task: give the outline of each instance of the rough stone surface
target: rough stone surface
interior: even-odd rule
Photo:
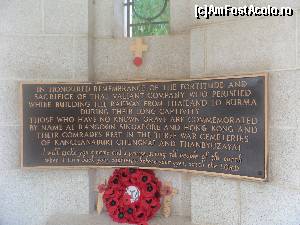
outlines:
[[[296,35],[295,31],[296,25],[296,17],[273,18],[269,18],[248,20],[242,20],[238,22],[214,25],[207,28],[207,40],[206,44],[207,48],[207,73],[225,73],[242,72],[257,71],[275,69],[283,69],[295,67],[296,62],[295,51]]]
[[[239,225],[240,205],[240,201],[239,197],[240,189],[240,182],[238,181],[226,179],[210,177],[193,176],[191,180],[191,197],[192,219],[193,223],[196,223],[208,225]]]
[[[299,135],[300,129],[274,129],[270,129],[270,179],[269,179],[272,183],[300,189],[300,159],[299,148],[300,142]]]
[[[198,74],[202,74],[205,73],[205,59],[206,55],[205,36],[205,32],[207,32],[203,29],[193,29],[192,31],[191,29],[190,43],[191,47],[190,48],[190,64],[191,76],[194,77],[198,75]]]
[[[189,76],[189,43],[185,40],[189,39],[187,35],[170,35],[172,36],[149,37],[145,37],[145,43],[149,46],[149,50],[144,55],[143,59],[145,63],[141,67],[137,69],[132,62],[134,57],[132,52],[130,50],[130,46],[134,40],[128,39],[97,39],[95,45],[95,60],[94,62],[97,80],[104,80],[108,81],[117,80],[125,80],[129,78],[138,77],[145,79],[161,79],[184,78]],[[176,48],[176,52],[172,51]]]
[[[78,37],[73,39],[74,43],[73,50],[74,51],[73,56],[74,62],[73,60],[74,70],[74,75],[73,79],[83,81],[87,81],[88,79],[89,74],[88,61],[88,38],[86,37]]]
[[[189,58],[190,53],[189,36],[187,35],[170,35],[168,36],[164,36],[150,37],[146,38],[146,42],[149,46],[149,51],[145,55],[145,64],[143,68],[141,68],[141,73],[144,73],[147,77],[147,79],[173,79],[188,78],[190,73],[190,69]]]
[[[252,224],[261,225],[271,224],[274,225],[298,225],[300,220],[300,191],[296,189],[291,189],[270,185],[272,184],[260,183],[241,183],[241,224],[244,225],[254,225]]]
[[[38,225],[45,224],[44,209],[44,178],[42,172],[24,171],[16,170],[2,171],[1,169],[0,176],[0,200],[1,204],[0,211],[0,224],[7,225],[5,224],[14,225]]]
[[[20,138],[19,130],[20,132],[20,127],[16,126],[0,126],[0,157],[1,161],[0,166],[0,171],[15,169],[20,168],[21,165],[20,160],[20,154],[19,143]]]
[[[0,37],[0,79],[59,79],[72,79],[74,72],[73,67],[73,37],[37,37],[25,36],[23,37]]]
[[[297,29],[297,37],[298,37],[296,49],[297,49],[297,66],[299,69],[300,65],[300,10],[298,10],[297,13],[297,26],[296,31]]]
[[[43,225],[50,214],[63,212],[80,214],[89,212],[89,179],[87,171],[53,170],[49,171],[33,169],[25,170],[20,170],[20,158],[19,133],[21,129],[19,125],[20,116],[19,93],[19,80],[63,81],[78,80],[87,80],[88,75],[87,60],[87,24],[85,19],[87,10],[86,1],[62,1],[56,5],[57,1],[36,0],[20,1],[13,0],[9,1],[0,1],[0,81],[0,102],[1,106],[0,121],[0,156],[1,160],[0,167],[0,224],[19,225]],[[46,31],[52,35],[43,33],[42,24],[44,11],[47,18],[45,18]],[[53,18],[48,18],[51,12]]]
[[[112,27],[113,33],[113,37],[116,38],[120,38],[124,37],[124,17],[123,10],[124,12],[123,4],[123,0],[113,0],[114,2],[114,10],[113,15],[114,13],[113,29]]]
[[[289,128],[295,128],[300,127],[299,120],[297,121],[300,111],[300,90],[298,86],[300,82],[300,70],[290,70],[288,71],[271,72],[269,81],[270,81],[269,87],[270,87],[269,93],[270,95],[270,114],[269,119],[271,127],[282,128],[280,127]]]
[[[59,215],[49,218],[47,225],[117,225],[120,223],[116,223],[111,220],[106,214],[103,213],[99,215],[83,215],[79,216],[73,215]],[[148,225],[184,225],[182,224],[189,225],[197,225],[191,223],[189,218],[187,217],[181,217],[175,216],[173,217],[167,218],[157,217],[150,221]],[[127,225],[129,224],[125,224],[123,225]]]
[[[202,66],[195,67],[200,71],[198,75],[194,74],[193,64],[197,66],[196,59],[200,56],[193,56],[192,52],[200,53],[191,44],[191,71],[192,77],[218,75],[226,73],[235,73],[270,70],[269,94],[270,98],[269,116],[270,136],[269,142],[270,166],[269,184],[260,184],[258,189],[253,183],[240,181],[243,186],[242,199],[239,201],[240,191],[236,191],[235,199],[239,202],[233,207],[236,220],[232,221],[231,206],[234,205],[228,193],[233,191],[224,191],[217,182],[221,178],[209,178],[217,184],[209,185],[201,180],[196,183],[192,177],[191,197],[192,205],[192,220],[209,224],[238,224],[242,225],[253,224],[295,225],[299,223],[299,209],[300,205],[299,196],[299,147],[299,126],[300,94],[298,90],[299,78],[299,71],[294,69],[296,65],[296,26],[295,17],[277,19],[273,18],[232,21],[208,25],[193,29],[191,33],[191,41],[194,35],[199,38],[202,30],[207,29],[207,35],[203,45],[207,46],[206,57],[206,71],[202,73]],[[205,198],[204,203],[209,202],[212,206],[195,207],[196,203],[201,202],[202,194]],[[202,213],[205,208],[209,212]],[[202,186],[208,186],[209,191]],[[200,42],[195,46],[200,46]]]
[[[42,22],[41,1],[39,0],[0,0],[0,33],[4,34],[5,33],[28,33],[32,34],[34,33],[38,33],[42,31]]]
[[[17,81],[10,81],[2,80],[0,83],[0,103],[1,107],[0,120],[0,125],[17,125],[19,121],[19,86]]]
[[[190,15],[190,11],[189,4],[187,4],[187,1],[170,0],[170,28],[171,34],[181,33],[185,32],[189,32],[191,24],[192,19]]]
[[[45,28],[45,33],[63,34],[67,33],[86,34],[88,31],[88,0],[44,0]]]
[[[94,61],[96,77],[97,80],[105,81],[120,80],[126,80],[128,75],[135,69],[131,63],[134,58],[129,50],[130,43],[130,39],[95,39],[95,52]]]
[[[44,201],[45,215],[51,215],[61,213],[65,213],[84,214],[89,213],[89,185],[88,174],[87,170],[76,171],[72,170],[57,170],[55,171],[46,171],[44,175],[45,177],[44,197]]]
[[[97,37],[113,37],[113,28],[114,30],[113,24],[115,19],[114,14],[114,0],[96,0],[94,9],[95,11],[94,16],[95,26],[94,35]]]
[[[88,180],[87,171],[57,171],[29,170],[5,170],[0,172],[0,200],[1,204],[0,211],[0,220],[1,224],[18,225],[40,225],[45,224],[48,216],[58,213],[73,213],[84,214],[88,213],[89,208],[88,195]]]

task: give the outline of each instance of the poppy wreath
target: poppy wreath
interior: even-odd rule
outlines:
[[[99,192],[103,194],[103,202],[106,207],[108,213],[114,222],[143,225],[147,225],[149,220],[157,213],[161,206],[160,201],[161,195],[160,193],[162,185],[152,170],[144,170],[132,168],[119,168],[121,169],[116,169],[110,177],[107,184],[98,186]]]

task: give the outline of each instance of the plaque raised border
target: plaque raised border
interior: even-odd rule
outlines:
[[[264,175],[266,175],[262,178],[229,174],[217,172],[202,171],[186,169],[167,168],[151,167],[136,167],[143,169],[155,169],[164,171],[187,172],[194,174],[201,174],[211,176],[220,176],[226,178],[232,178],[245,180],[256,181],[267,181],[268,177],[269,158],[268,137],[268,108],[269,110],[268,103],[269,105],[268,96],[268,81],[269,77],[268,73],[253,73],[249,74],[243,74],[235,75],[219,76],[201,77],[193,79],[162,80],[122,81],[91,82],[80,82],[76,81],[72,82],[39,82],[35,81],[31,82],[27,81],[20,81],[20,115],[21,117],[20,122],[21,126],[20,139],[20,153],[21,165],[22,169],[77,169],[100,168],[119,168],[120,166],[60,166],[40,166],[28,167],[23,165],[23,157],[24,153],[23,138],[23,90],[22,88],[23,84],[95,84],[118,83],[149,83],[154,82],[158,83],[161,82],[190,81],[207,80],[230,79],[240,78],[263,77],[264,79],[264,129],[265,133],[264,144]]]

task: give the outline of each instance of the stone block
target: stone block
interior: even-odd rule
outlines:
[[[0,33],[4,34],[5,33],[19,33],[34,34],[42,32],[42,21],[41,0],[25,0],[27,1],[19,0],[0,0]]]
[[[258,183],[242,182],[241,185],[241,224],[246,225],[254,225],[252,224],[261,225],[271,224],[274,225],[298,225],[300,220],[300,194],[299,190],[295,189],[291,189],[275,186],[265,183]]]
[[[190,39],[191,37],[190,45],[191,45],[190,49],[190,53],[191,75],[193,77],[197,76],[197,75],[205,73],[205,56],[206,58],[205,51],[205,47],[206,49],[205,42],[205,32],[207,32],[203,29],[200,28],[196,29],[192,29]]]
[[[133,73],[134,67],[132,62],[133,56],[129,49],[131,41],[130,39],[95,39],[94,56],[94,61],[96,80],[103,81],[126,80],[129,75]]]
[[[294,68],[296,64],[295,43],[296,45],[296,17],[269,17],[269,18],[250,20],[242,20],[238,23],[230,23],[214,25],[207,28],[207,39],[206,43],[207,49],[207,73],[229,73],[281,69]]]
[[[270,143],[269,148],[270,159],[269,168],[270,178],[269,180],[273,183],[279,184],[288,187],[292,187],[300,189],[300,156],[299,151],[300,140],[299,135],[300,129],[277,129],[273,128],[275,129],[270,129]]]
[[[0,126],[0,157],[1,161],[0,166],[0,170],[8,170],[20,168],[21,165],[20,160],[20,143],[19,145],[20,136],[19,131],[20,133],[20,127],[16,126]]]
[[[75,171],[77,170],[57,170],[55,171],[45,171],[44,178],[45,185],[44,192],[44,201],[45,215],[50,215],[63,213],[85,214],[89,213],[89,185],[88,170]]]
[[[170,3],[170,28],[171,34],[181,33],[185,32],[189,32],[191,24],[192,19],[191,14],[190,5],[185,1],[171,0]]]
[[[142,79],[166,79],[185,78],[189,77],[190,70],[189,57],[189,35],[171,35],[169,36],[145,37],[145,43],[149,46],[149,50],[143,55],[143,64],[140,68],[136,68],[133,62],[134,57],[132,52],[130,51],[130,47],[133,42],[133,39],[95,39],[95,58],[94,63],[97,80],[104,81],[126,80],[138,77]]]
[[[297,13],[297,37],[298,37],[297,44],[297,66],[299,69],[300,65],[300,10],[298,10]]]
[[[17,81],[3,81],[3,79],[0,83],[0,103],[1,107],[0,120],[0,125],[16,125],[18,124],[20,120],[19,109],[19,85]]]
[[[114,10],[113,15],[114,15],[112,28],[113,30],[113,37],[116,38],[123,38],[124,36],[124,11],[123,0],[113,0],[114,4],[113,2]]]
[[[44,16],[45,30],[46,33],[63,34],[68,34],[72,33],[81,34],[88,34],[88,0],[44,0],[44,10],[45,18]]]
[[[101,183],[97,181],[97,169],[90,169],[88,170],[89,188],[89,206],[90,206],[89,211],[90,213],[94,213],[96,212],[97,200],[98,194],[98,190],[97,186]],[[100,182],[102,183],[104,183],[105,182]]]
[[[27,36],[23,37],[19,36],[15,37],[6,37],[2,36],[0,39],[0,79],[72,79],[74,74],[73,57],[73,37],[48,37],[50,36],[39,37]]]
[[[95,1],[94,10],[94,35],[97,37],[113,37],[113,29],[115,29],[113,26],[114,22],[117,18],[114,17],[114,0],[97,0]]]
[[[288,128],[295,128],[300,127],[299,119],[300,107],[300,90],[298,86],[300,82],[300,70],[291,70],[287,71],[272,72],[270,73],[269,92],[269,98],[270,104],[269,115],[270,127],[281,128],[283,127]]]
[[[189,58],[190,54],[190,45],[189,41],[190,37],[189,35],[169,35],[165,36],[147,37],[145,41],[149,46],[149,51],[145,55],[145,63],[141,70],[141,74],[145,74],[148,79],[174,79],[189,78],[190,72],[190,62]]]
[[[191,198],[192,220],[193,223],[196,223],[208,225],[238,225],[240,218],[240,181],[238,181],[220,178],[210,177],[193,176],[191,180]]]
[[[89,74],[88,61],[88,38],[82,37],[76,37],[78,38],[74,38],[74,47],[73,45],[74,51],[73,55],[74,59],[74,79],[76,80],[83,81],[87,81],[88,79]]]
[[[0,175],[0,200],[1,204],[0,211],[0,224],[19,225],[38,225],[45,224],[46,220],[44,213],[44,182],[44,178],[41,172],[31,171],[12,170],[6,171],[1,170]]]

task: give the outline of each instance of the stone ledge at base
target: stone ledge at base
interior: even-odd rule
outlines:
[[[116,223],[111,220],[109,216],[108,216],[104,213],[99,214],[101,215],[74,215],[70,214],[62,215],[55,215],[50,217],[47,223],[47,225],[121,225],[118,223]],[[158,217],[156,217],[149,222],[149,225],[196,225],[191,223],[191,221],[189,217],[172,216],[168,218]]]

